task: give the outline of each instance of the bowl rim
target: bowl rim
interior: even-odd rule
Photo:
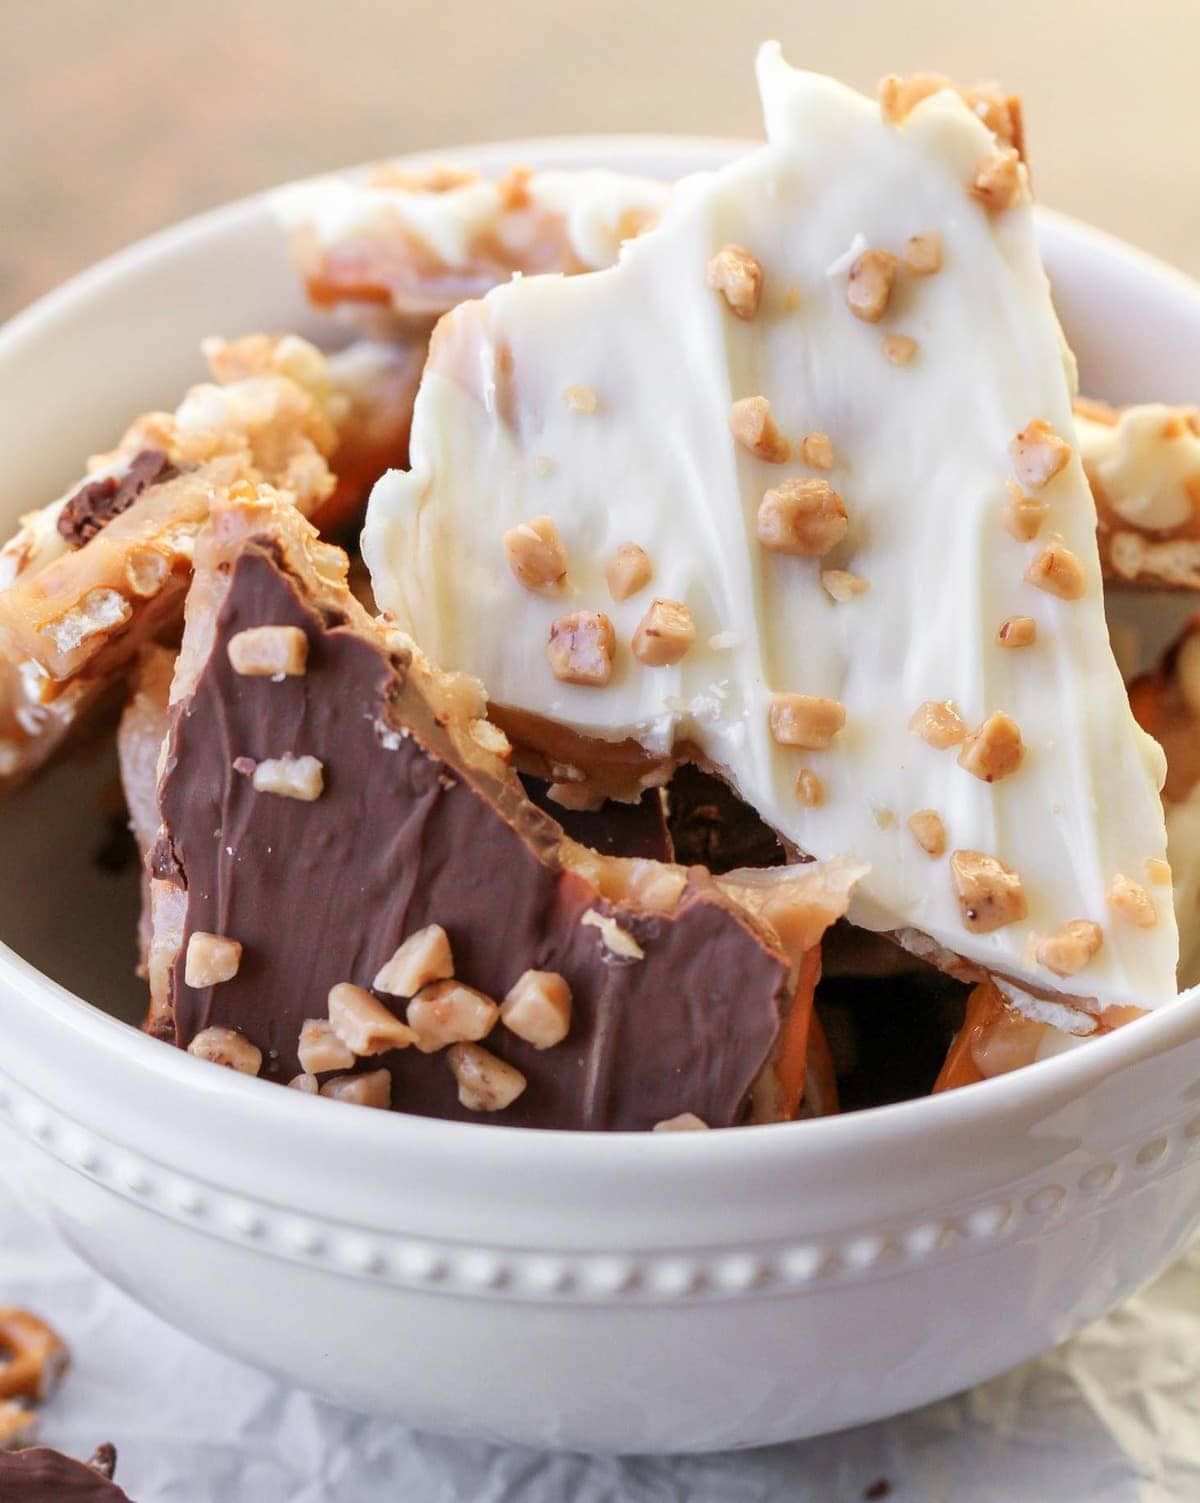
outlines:
[[[486,1122],[454,1122],[401,1112],[346,1112],[325,1101],[314,1116],[312,1102],[271,1082],[213,1068],[107,1014],[38,969],[0,940],[0,985],[18,995],[56,1026],[85,1036],[91,1046],[183,1091],[201,1087],[211,1097],[266,1108],[295,1131],[318,1124],[323,1134],[394,1149],[416,1133],[425,1152],[465,1150],[506,1159],[512,1150],[529,1164],[557,1162],[562,1155],[620,1156],[628,1173],[655,1173],[684,1154],[714,1160],[728,1171],[746,1157],[759,1165],[763,1154],[789,1158],[795,1153],[868,1148],[873,1141],[922,1138],[956,1121],[967,1127],[1076,1098],[1110,1075],[1200,1037],[1200,985],[1179,994],[1176,1001],[1083,1046],[965,1088],[822,1118],[744,1127],[735,1132],[665,1134],[522,1128]],[[18,363],[26,346],[37,342],[103,290],[201,239],[233,234],[263,212],[278,189],[327,177],[366,173],[369,162],[252,193],[168,226],[108,256],[54,288],[0,326],[0,369]],[[703,171],[759,144],[749,139],[684,135],[611,133],[503,140],[409,153],[394,159],[413,166],[460,157],[484,172],[529,157],[542,168],[617,157],[626,171],[665,157]],[[1035,212],[1041,238],[1123,263],[1135,275],[1200,308],[1200,283],[1150,253],[1065,214],[1037,206]]]

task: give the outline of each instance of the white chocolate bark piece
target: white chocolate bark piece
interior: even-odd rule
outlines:
[[[667,201],[669,186],[658,181],[601,170],[532,172],[518,167],[497,182],[445,165],[420,174],[386,164],[365,178],[323,177],[282,190],[272,199],[276,215],[289,234],[294,259],[315,304],[365,310],[367,325],[377,331],[426,330],[445,311],[518,273],[579,272],[612,265],[622,243],[656,221]]]
[[[922,99],[897,126],[884,123],[878,105],[831,81],[792,71],[772,46],[759,57],[770,144],[724,169],[679,183],[659,227],[626,246],[616,268],[577,278],[524,278],[445,318],[436,333],[414,416],[412,472],[388,475],[373,492],[363,544],[378,600],[442,663],[476,674],[524,728],[553,725],[575,737],[573,761],[600,783],[613,742],[640,749],[648,777],[684,754],[706,758],[790,845],[822,858],[845,852],[870,865],[850,917],[872,930],[918,931],[974,968],[1099,1009],[1112,1004],[1160,1005],[1175,995],[1176,935],[1168,888],[1156,890],[1159,922],[1150,930],[1110,924],[1104,894],[1113,875],[1165,855],[1161,750],[1136,727],[1107,639],[1092,499],[1078,458],[1071,410],[1074,376],[1037,251],[1023,167],[1014,164],[1015,202],[977,186],[1006,146],[949,90]],[[810,470],[756,459],[729,433],[730,406],[745,396],[763,396],[794,454],[803,434],[827,434],[835,458],[823,477],[845,504],[847,533],[820,558],[765,548],[755,527],[765,492]],[[647,599],[612,600],[603,569],[627,539],[654,560],[654,593],[685,604],[696,626],[695,644],[676,664],[646,667],[629,650]],[[953,701],[970,733],[1001,711],[1018,727],[1023,756],[974,769],[908,732],[910,717],[925,702]],[[560,682],[542,660],[552,621],[569,611],[600,609],[612,619],[617,651],[605,688]],[[846,305],[849,274],[868,248],[899,256],[915,234],[938,234],[943,260],[936,274],[897,278],[878,323],[864,322]],[[552,518],[570,559],[563,593],[551,600],[522,589],[503,564],[503,533],[533,515]],[[973,921],[950,876],[954,852],[986,856],[1019,879],[1020,894]],[[763,268],[762,296],[754,318],[737,317],[705,272],[725,247],[741,247]],[[1036,941],[1077,919],[1101,923],[1104,942],[1069,981],[1036,962]],[[1043,536],[1021,541],[1004,528],[1010,485],[1020,476],[1049,513]],[[947,831],[947,855],[931,859],[906,827],[916,810],[935,810]],[[1036,645],[1016,653],[995,642],[998,626],[1014,614],[1036,622]],[[828,568],[846,568],[870,587],[846,601],[831,598],[819,581]],[[881,336],[914,331],[920,355],[902,368],[883,356]],[[813,750],[803,732],[816,704],[833,736]],[[579,385],[596,392],[594,412],[571,412],[562,393]],[[802,768],[819,776],[823,799],[806,803],[795,790]]]
[[[1145,403],[1117,410],[1085,401],[1075,411],[1080,454],[1094,494],[1098,516],[1100,553],[1107,577],[1119,581],[1200,590],[1200,413],[1195,409]]]

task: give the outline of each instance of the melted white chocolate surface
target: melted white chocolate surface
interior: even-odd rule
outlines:
[[[493,699],[604,740],[632,737],[657,754],[686,739],[724,770],[745,799],[795,847],[822,858],[846,853],[870,866],[850,909],[854,921],[882,931],[911,927],[989,969],[1049,994],[1153,1007],[1175,996],[1176,933],[1169,886],[1151,887],[1158,922],[1144,930],[1110,915],[1104,894],[1117,871],[1141,882],[1147,859],[1165,855],[1161,749],[1136,727],[1108,642],[1095,537],[1095,509],[1077,452],[1037,496],[1050,507],[1041,537],[1021,543],[1002,525],[1015,435],[1038,418],[1077,450],[1071,407],[1075,379],[1037,251],[1023,168],[1014,205],[991,211],[970,190],[999,143],[953,92],[928,97],[897,127],[884,125],[877,104],[827,79],[791,70],[771,45],[758,61],[770,143],[726,168],[680,182],[657,229],[625,245],[615,268],[577,277],[521,278],[440,323],[415,411],[411,472],[385,476],[373,495],[363,544],[378,601],[444,666],[480,676]],[[756,512],[767,488],[821,474],[845,500],[847,536],[823,558],[768,552],[756,538]],[[927,700],[954,700],[969,730],[1000,710],[1017,722],[1026,752],[1018,770],[989,784],[907,730],[912,713]],[[947,858],[955,849],[988,853],[1020,875],[1029,915],[984,934],[967,930]],[[864,246],[902,255],[910,237],[932,231],[941,237],[942,269],[920,276],[901,267],[881,321],[863,322],[846,306],[849,266]],[[558,681],[544,651],[553,620],[575,610],[606,613],[616,630],[612,676],[604,688]],[[525,589],[505,562],[504,532],[549,515],[566,547],[566,583],[555,593]],[[767,723],[772,694],[789,692],[838,700],[846,723],[826,750],[777,745]],[[695,642],[675,664],[645,667],[630,645],[653,597],[685,603],[695,624]],[[705,278],[709,260],[728,243],[746,248],[763,267],[758,314],[741,319]],[[757,458],[730,436],[731,404],[764,395],[792,456],[783,464]],[[1076,974],[1062,978],[1036,960],[1037,939],[1081,918],[1103,926],[1102,945]],[[1062,600],[1023,578],[1053,533],[1080,560],[1083,597]],[[609,595],[604,568],[623,541],[639,543],[652,564],[652,581],[619,603]],[[930,856],[906,824],[920,810],[936,810],[946,829],[946,854]],[[999,624],[1016,615],[1036,622],[1036,642],[1017,649],[996,645]],[[821,472],[802,462],[801,438],[816,431],[831,439],[833,467]],[[868,587],[834,600],[819,578],[825,569],[847,570]],[[908,364],[887,357],[881,341],[897,334],[917,341]],[[796,791],[801,768],[818,776],[824,799],[808,804]]]

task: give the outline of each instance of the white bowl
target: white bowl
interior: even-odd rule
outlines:
[[[424,1426],[549,1446],[630,1451],[703,1450],[785,1440],[889,1414],[982,1380],[1064,1338],[1150,1278],[1178,1253],[1200,1217],[1200,996],[1074,1052],[961,1092],[818,1122],[692,1135],[573,1135],[456,1124],[350,1109],[210,1067],[140,1034],[84,999],[133,1017],[141,1003],[129,973],[134,892],[92,868],[93,793],[112,773],[105,760],[60,767],[3,811],[0,978],[0,1159],[87,1260],[171,1323],[334,1399]],[[197,372],[200,336],[285,326],[323,332],[302,302],[262,199],[232,206],[143,243],[57,292],[0,333],[0,523],[53,493],[139,409],[168,402]],[[1044,214],[1042,240],[1063,315],[1092,393],[1183,400],[1200,390],[1200,289],[1166,268],[1084,227]],[[565,165],[604,164],[669,176],[723,159],[729,143],[625,139],[509,145],[455,154],[488,170],[516,159]]]

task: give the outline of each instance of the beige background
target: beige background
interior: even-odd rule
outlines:
[[[1025,96],[1036,185],[1043,201],[1084,216],[1200,274],[1200,0],[797,0],[698,0],[494,0],[464,4],[423,0],[0,0],[0,318],[98,257],[179,217],[289,177],[408,149],[527,134],[617,130],[752,134],[760,129],[750,67],[757,40],[779,35],[792,62],[831,72],[868,89],[882,72],[934,68],[964,79],[998,77]]]

